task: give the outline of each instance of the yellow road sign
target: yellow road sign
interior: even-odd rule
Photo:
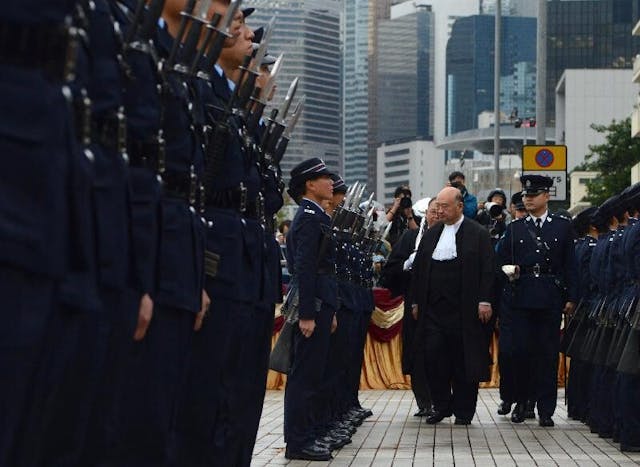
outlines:
[[[549,146],[535,145],[525,145],[523,148],[523,171],[566,171],[567,165],[567,148],[563,145],[553,145]]]

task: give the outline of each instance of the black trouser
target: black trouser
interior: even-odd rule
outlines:
[[[330,343],[330,327],[334,312],[333,308],[323,304],[315,319],[316,325],[313,334],[306,339],[295,324],[294,334],[292,367],[288,375],[284,400],[284,431],[285,441],[291,449],[301,449],[314,441],[318,425],[326,412],[326,396],[318,390],[323,384],[323,380],[328,359]]]
[[[478,381],[468,381],[465,376],[464,350],[462,333],[460,329],[450,329],[434,326],[427,326],[424,334],[425,346],[425,372],[432,399],[436,410],[442,412],[452,412],[458,417],[464,419],[472,419],[475,412],[478,390]]]
[[[513,323],[513,361],[516,402],[523,404],[532,399],[537,401],[538,413],[543,416],[552,416],[555,410],[557,402],[557,379],[561,314],[559,310],[512,309]]]
[[[425,363],[425,357],[424,352],[417,352],[414,356],[413,364],[410,375],[411,377],[411,387],[419,409],[430,409],[432,404],[432,397],[427,383],[427,379]]]

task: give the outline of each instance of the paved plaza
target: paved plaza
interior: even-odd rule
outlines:
[[[393,390],[365,391],[360,394],[363,405],[373,410],[374,416],[366,420],[353,437],[353,443],[341,449],[330,462],[289,461],[284,457],[283,422],[283,391],[271,391],[267,393],[252,465],[256,467],[279,465],[302,466],[426,466],[577,466],[627,466],[640,465],[640,454],[622,454],[616,444],[590,433],[587,426],[567,418],[563,391],[559,391],[559,405],[554,418],[555,428],[541,428],[534,419],[519,425],[512,424],[507,417],[495,414],[499,400],[497,389],[485,389],[480,391],[477,413],[470,427],[453,425],[454,418],[446,419],[438,425],[428,425],[412,414],[417,410],[411,391]]]

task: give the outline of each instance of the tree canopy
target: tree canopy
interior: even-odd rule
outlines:
[[[605,135],[605,140],[603,144],[589,146],[591,153],[586,155],[584,164],[580,165],[580,170],[595,171],[601,175],[587,183],[587,195],[584,199],[594,205],[598,205],[611,196],[620,192],[630,184],[631,167],[640,162],[640,138],[632,138],[630,118],[620,121],[613,121],[608,125],[590,125],[594,130]]]

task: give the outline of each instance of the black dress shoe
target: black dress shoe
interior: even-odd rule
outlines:
[[[640,446],[629,445],[624,443],[622,443],[620,447],[620,451],[625,452],[640,452]]]
[[[373,412],[369,409],[363,408],[360,409],[362,415],[365,419],[370,417],[373,416]]]
[[[419,412],[414,413],[414,416],[419,417],[427,416],[429,412],[428,409],[424,408],[421,408],[417,411]]]
[[[498,415],[506,415],[510,413],[511,411],[512,403],[503,401],[502,400],[497,411]]]
[[[549,416],[543,415],[539,415],[539,426],[544,427],[553,427],[554,423],[551,417]]]
[[[528,401],[526,405],[525,418],[528,419],[535,419],[535,410],[534,412],[535,406],[535,402],[531,401]]]
[[[524,404],[517,403],[511,415],[511,421],[514,423],[523,423],[525,419],[525,416],[526,408]]]
[[[465,418],[456,417],[454,424],[457,425],[470,425],[471,423],[471,419]]]
[[[438,411],[436,410],[426,417],[426,423],[429,424],[436,424],[443,420],[444,418],[449,417],[452,415],[452,411]]]
[[[332,456],[330,451],[315,444],[309,446],[298,449],[291,449],[287,446],[285,453],[285,457],[288,459],[296,459],[314,461],[324,461],[331,460]]]

